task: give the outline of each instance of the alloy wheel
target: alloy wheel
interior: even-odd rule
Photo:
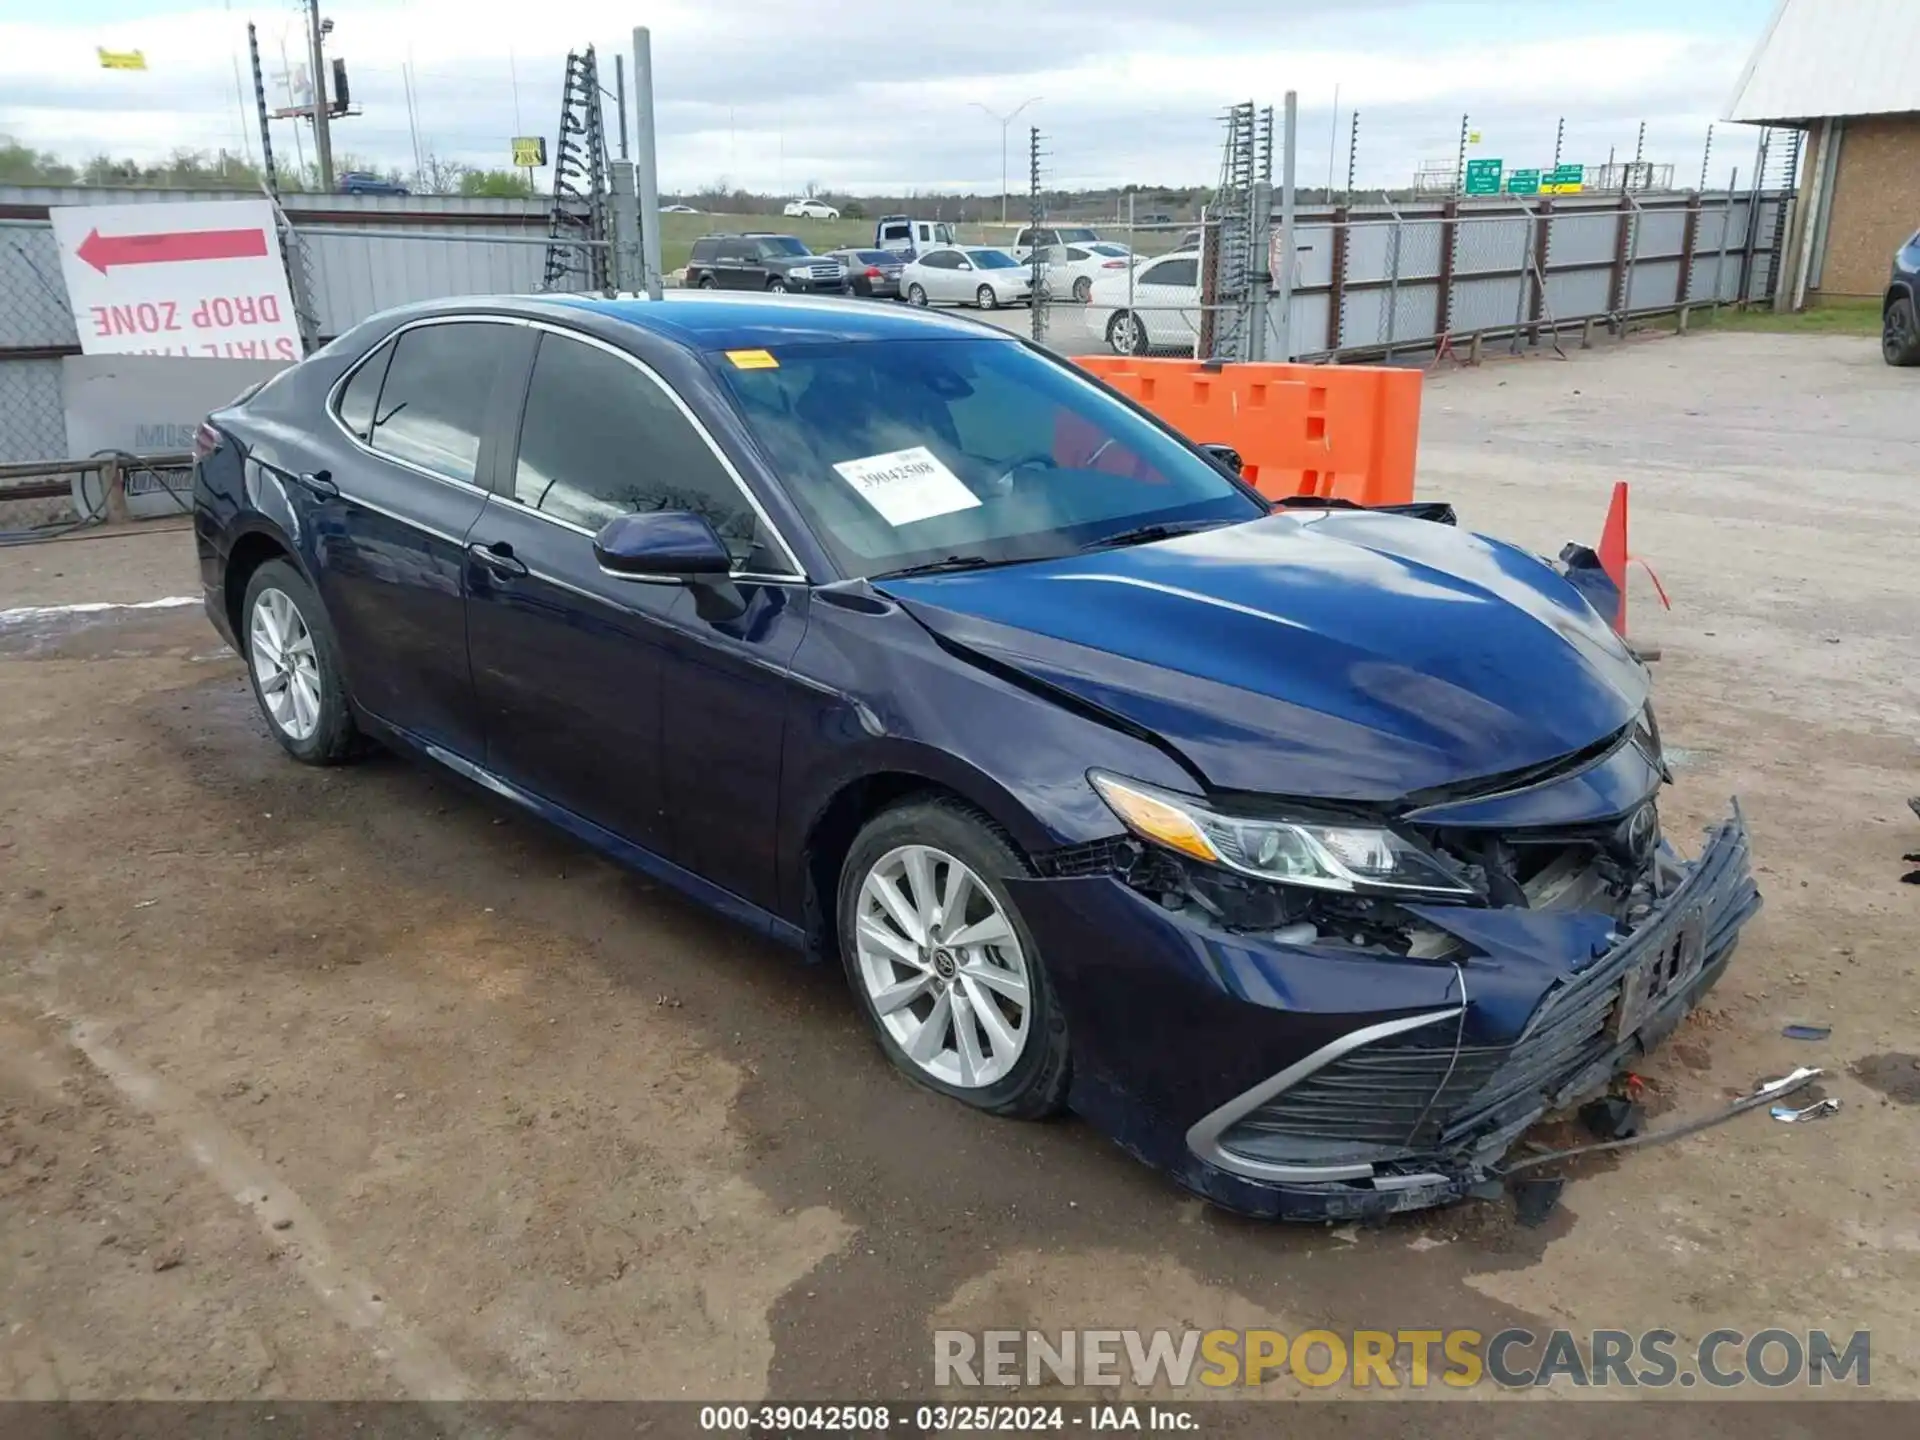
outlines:
[[[321,712],[321,677],[312,634],[292,599],[279,589],[267,587],[256,598],[249,629],[249,658],[259,693],[273,723],[295,742],[307,740],[318,726]]]
[[[1092,285],[1091,280],[1083,276],[1076,279],[1072,288],[1072,296],[1075,301],[1082,304],[1090,303]]]
[[[1903,299],[1897,299],[1889,306],[1884,317],[1883,336],[1883,356],[1888,364],[1899,366],[1910,363],[1909,357],[1916,347],[1916,337],[1913,332],[1914,316],[1911,303]]]
[[[997,307],[997,294],[990,285],[981,285],[976,292],[976,298],[979,308],[983,310],[991,310]]]
[[[928,301],[926,293],[920,285],[916,283],[910,285],[907,296],[908,302],[915,307],[926,308]]]
[[[861,882],[856,911],[857,972],[879,1021],[909,1061],[929,1076],[953,1087],[983,1088],[1006,1078],[1024,1051],[1029,1034],[1031,978],[1024,952],[1010,919],[978,876],[955,856],[927,845],[904,845],[881,855]]]

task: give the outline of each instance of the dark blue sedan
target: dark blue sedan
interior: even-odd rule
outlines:
[[[886,1057],[920,1084],[993,1114],[1035,1118],[1070,1107],[1201,1194],[1251,1213],[1333,1218],[1434,1205],[1489,1180],[1517,1135],[1544,1114],[1606,1087],[1718,980],[1757,901],[1737,810],[1687,864],[1661,838],[1655,796],[1667,776],[1644,670],[1553,567],[1518,548],[1419,518],[1350,509],[1272,510],[1221,458],[1042,350],[965,320],[819,301],[697,295],[666,302],[495,298],[420,306],[372,318],[207,421],[196,474],[196,531],[210,617],[245,657],[270,732],[299,761],[338,763],[369,738],[426,756],[814,959],[838,959]]]

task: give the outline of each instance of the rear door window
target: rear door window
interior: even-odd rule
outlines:
[[[337,412],[341,421],[356,438],[364,442],[368,439],[380,390],[394,347],[391,342],[383,345],[358,367],[341,394]]]
[[[1161,285],[1185,287],[1197,286],[1198,262],[1194,257],[1162,260],[1139,274],[1137,283],[1143,285]]]
[[[511,333],[510,327],[480,322],[426,324],[404,332],[396,339],[368,440],[374,449],[450,479],[473,483],[492,388]]]

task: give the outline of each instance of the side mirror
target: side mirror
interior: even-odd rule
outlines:
[[[958,264],[956,268],[963,271],[972,271],[974,267],[971,262],[963,259]]]
[[[684,580],[726,576],[731,569],[732,557],[706,517],[690,512],[659,511],[618,516],[603,527],[595,537],[593,547],[596,560],[605,571],[624,577]]]
[[[1230,446],[1218,443],[1201,443],[1196,447],[1222,468],[1235,475],[1241,475],[1243,467],[1243,461],[1239,452]]]

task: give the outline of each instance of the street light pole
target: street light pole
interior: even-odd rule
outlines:
[[[981,109],[1000,124],[1002,131],[1002,190],[1001,221],[1003,226],[1007,221],[1008,179],[1008,131],[1011,124],[1030,105],[1040,102],[1044,97],[1034,96],[1024,101],[1012,111],[1003,116],[980,102],[971,102],[974,107]]]

